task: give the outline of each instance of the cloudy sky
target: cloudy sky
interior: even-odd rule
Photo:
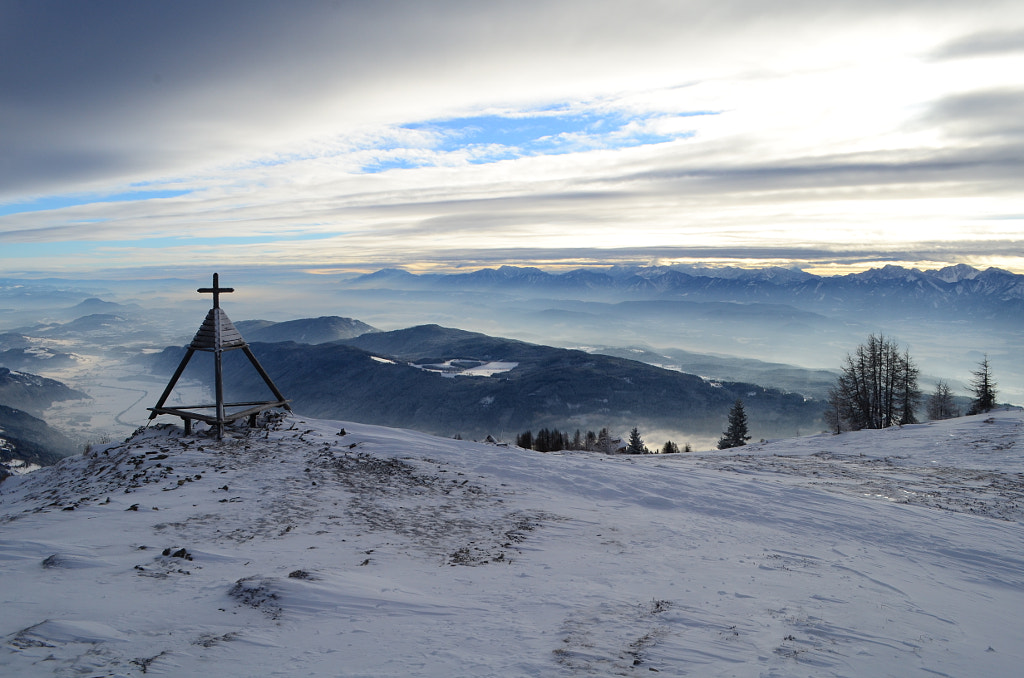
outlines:
[[[800,265],[818,272],[855,270],[880,263],[997,265],[1024,273],[1024,2],[876,0],[802,2],[646,0],[367,2],[61,2],[0,0],[0,275],[164,271],[186,266],[279,266],[321,271],[371,270],[396,265],[418,271],[517,263],[552,268],[590,264],[691,262]]]

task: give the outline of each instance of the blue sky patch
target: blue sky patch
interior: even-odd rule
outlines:
[[[0,203],[0,216],[23,213],[53,210],[64,208],[98,203],[125,202],[177,197],[192,192],[188,190],[139,190],[110,194],[70,194],[46,196],[27,201],[4,204]]]
[[[468,152],[470,163],[481,164],[522,157],[563,154],[587,150],[625,148],[667,142],[692,136],[693,132],[662,133],[654,132],[655,126],[650,124],[659,120],[717,114],[709,110],[660,116],[636,115],[618,111],[575,111],[563,107],[535,111],[520,115],[479,115],[406,124],[401,129],[431,133],[437,145],[431,150],[442,153]],[[365,171],[378,172],[390,169],[404,169],[429,165],[431,161],[422,157],[392,157],[367,165]]]

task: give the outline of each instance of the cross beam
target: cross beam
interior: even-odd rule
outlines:
[[[218,273],[213,273],[213,286],[209,288],[201,288],[197,289],[197,293],[211,293],[213,296],[213,308],[219,308],[219,295],[222,293],[229,293],[234,292],[234,288],[223,288],[219,286],[219,277]]]

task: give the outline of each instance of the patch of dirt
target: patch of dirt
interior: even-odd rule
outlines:
[[[558,519],[551,514],[507,511],[502,502],[503,494],[472,481],[459,472],[452,472],[435,462],[379,458],[367,453],[347,450],[339,455],[325,449],[314,461],[315,467],[349,490],[351,495],[346,508],[346,517],[370,531],[388,531],[405,537],[418,548],[441,558],[448,565],[474,565],[511,562],[517,544],[525,540],[527,535],[545,522]]]
[[[282,608],[279,602],[279,595],[273,590],[274,584],[272,580],[258,577],[249,577],[237,580],[227,594],[240,604],[257,609],[274,620],[280,619],[282,612]]]
[[[648,603],[632,605],[617,603],[603,603],[593,608],[579,610],[563,622],[561,646],[552,651],[556,662],[561,667],[574,673],[628,675],[640,669],[646,675],[663,670],[649,663],[648,654],[661,640],[672,633],[672,622],[663,618],[675,605],[669,600],[654,600]]]

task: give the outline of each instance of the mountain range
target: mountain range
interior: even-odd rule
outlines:
[[[691,352],[680,349],[655,349],[640,347],[617,347],[598,346],[587,348],[588,352],[597,353],[638,361],[667,369],[693,374],[718,381],[751,383],[765,385],[788,392],[795,392],[820,401],[827,400],[829,389],[834,386],[838,375],[838,370],[812,369],[802,368],[794,365],[743,358]]]
[[[935,270],[922,270],[891,265],[849,275],[823,276],[786,268],[772,267],[762,269],[710,268],[679,266],[613,267],[603,270],[579,269],[563,273],[548,273],[537,268],[505,266],[457,274],[415,274],[391,268],[353,278],[345,284],[356,289],[373,289],[490,291],[549,294],[562,298],[607,302],[649,300],[687,300],[703,302],[753,303],[792,305],[811,312],[824,313],[848,312],[875,317],[903,316],[948,318],[952,315],[1002,322],[1017,327],[1024,322],[1024,276],[996,268],[981,270],[963,264]]]
[[[798,299],[831,308],[836,304],[858,304],[868,300],[892,299],[895,294],[909,306],[923,301],[930,307],[934,301],[951,303],[971,297],[986,297],[1005,302],[1024,302],[1024,276],[994,267],[982,270],[961,264],[936,270],[923,270],[892,265],[857,273],[834,276],[817,275],[798,270],[775,267],[752,269],[680,266],[610,267],[601,270],[579,269],[563,273],[548,273],[537,268],[508,266],[454,274],[413,274],[399,269],[386,269],[353,278],[346,285],[355,288],[371,288],[453,290],[560,290],[579,298],[619,296],[623,299],[700,297],[704,300],[769,302]]]
[[[25,466],[43,466],[50,465],[71,454],[76,450],[76,444],[57,430],[51,427],[44,421],[21,410],[0,404],[0,479],[7,476],[15,463]]]

